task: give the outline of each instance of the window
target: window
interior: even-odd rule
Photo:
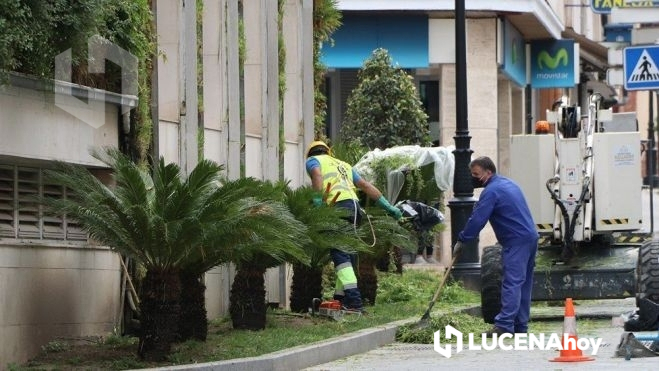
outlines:
[[[439,81],[427,80],[429,81],[424,80],[419,82],[419,93],[422,104],[425,111],[428,116],[428,122],[439,122]]]
[[[439,124],[440,115],[439,114],[440,107],[439,94],[439,81],[435,80],[424,80],[419,82],[419,93],[422,104],[425,111],[428,116],[428,120],[431,138],[434,146],[438,146],[441,144],[441,140]]]
[[[65,217],[51,215],[45,212],[43,207],[38,202],[37,197],[42,196],[67,198],[67,191],[64,187],[45,183],[43,179],[43,169],[39,168],[10,165],[0,165],[0,237],[29,239],[66,240],[87,241],[87,235],[76,222]]]

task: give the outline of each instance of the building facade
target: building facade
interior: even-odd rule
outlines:
[[[66,191],[44,183],[42,173],[57,160],[83,165],[95,171],[102,180],[106,174],[103,165],[90,156],[89,149],[106,146],[123,148],[125,133],[131,128],[123,107],[136,107],[136,97],[118,95],[57,81],[52,86],[28,77],[12,75],[8,83],[0,86],[0,298],[0,370],[33,357],[49,342],[61,337],[97,336],[121,331],[129,286],[120,256],[107,247],[93,245],[72,220],[47,218],[29,196],[45,194],[66,196]],[[313,140],[312,0],[288,0],[283,3],[283,19],[279,22],[278,1],[219,0],[203,2],[203,33],[198,46],[196,31],[196,2],[154,1],[153,10],[158,36],[158,62],[153,74],[154,155],[179,164],[185,172],[195,167],[201,149],[204,157],[223,164],[230,177],[250,176],[266,180],[288,179],[294,187],[306,182],[303,157],[306,144]],[[229,265],[213,269],[205,278],[208,317],[215,318],[227,314],[229,292],[235,271]],[[267,301],[287,307],[291,270],[281,266],[267,272]],[[280,104],[279,40],[281,36],[286,54],[284,77],[286,86]],[[240,27],[244,27],[244,69],[239,66]],[[199,67],[196,51],[199,45],[203,51]]]
[[[304,148],[313,138],[312,0],[285,0],[283,22],[278,21],[277,1],[204,1],[201,68],[196,57],[196,14],[180,2],[154,1],[159,56],[154,75],[154,153],[189,170],[194,167],[201,147],[203,156],[225,165],[229,177],[252,176],[264,180],[288,179],[293,187],[307,183],[304,167]],[[58,160],[89,166],[103,175],[102,166],[89,156],[88,147],[121,146],[126,123],[122,106],[135,97],[105,96],[96,106],[87,108],[90,119],[76,118],[61,106],[74,105],[75,93],[57,93],[40,87],[27,77],[21,77],[0,88],[0,294],[4,299],[0,305],[0,367],[35,356],[41,346],[58,337],[106,334],[121,325],[126,281],[119,256],[103,246],[92,246],[72,221],[48,219],[22,196],[30,194],[67,191],[54,189],[42,181],[42,170]],[[509,170],[509,135],[529,132],[530,123],[544,118],[544,110],[559,96],[568,95],[575,104],[593,86],[585,82],[566,89],[532,89],[506,65],[504,32],[518,33],[524,46],[537,40],[573,39],[580,44],[579,76],[598,81],[606,67],[606,48],[602,47],[602,18],[582,2],[531,0],[498,1],[466,0],[468,122],[473,154],[492,156],[503,175]],[[334,47],[325,46],[323,53],[329,71],[326,82],[329,102],[328,133],[333,138],[339,132],[346,99],[356,83],[356,72],[375,47],[383,47],[413,76],[430,117],[432,137],[441,146],[452,145],[456,126],[455,101],[455,24],[452,0],[342,0],[337,2],[344,15],[344,25],[335,35]],[[233,272],[229,265],[212,270],[205,277],[208,316],[213,318],[226,314]],[[287,305],[290,269],[282,267],[269,270],[267,280],[267,301]],[[281,34],[285,47],[285,91],[278,90],[280,80],[278,39]],[[244,69],[239,66],[241,22],[244,26]],[[486,230],[481,237],[483,246],[493,241],[492,232]],[[450,233],[445,233],[441,244],[448,245]],[[448,259],[448,249],[443,249],[442,259]],[[198,67],[203,77],[197,85]],[[184,2],[195,9],[195,2]]]

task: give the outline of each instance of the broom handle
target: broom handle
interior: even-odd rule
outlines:
[[[451,264],[447,269],[443,276],[439,286],[434,295],[432,299],[432,305],[436,301],[448,277],[449,276],[453,266],[455,263],[458,257],[457,253],[453,258],[451,262]]]
[[[453,266],[457,260],[461,251],[461,249],[456,249],[456,251],[454,251],[453,258],[450,265],[447,269],[443,276],[439,286],[434,295],[431,302],[430,307],[431,309],[434,304],[439,296],[448,277],[449,276]]]

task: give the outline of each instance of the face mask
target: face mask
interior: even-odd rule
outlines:
[[[480,188],[484,187],[484,184],[483,177],[476,177],[472,176],[472,184],[473,188]]]

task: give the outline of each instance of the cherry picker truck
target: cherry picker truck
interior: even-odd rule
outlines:
[[[642,208],[641,144],[636,118],[625,120],[624,114],[613,114],[610,109],[601,109],[601,94],[589,95],[587,110],[582,118],[581,107],[568,105],[565,97],[548,111],[546,121],[541,126],[552,128],[546,132],[511,136],[510,177],[518,183],[524,192],[541,238],[536,262],[532,301],[562,300],[568,297],[576,299],[596,299],[636,297],[637,304],[645,298],[659,304],[659,242],[643,231]],[[483,248],[481,271],[481,304],[483,319],[490,324],[500,309],[501,281],[501,246],[495,245]]]

